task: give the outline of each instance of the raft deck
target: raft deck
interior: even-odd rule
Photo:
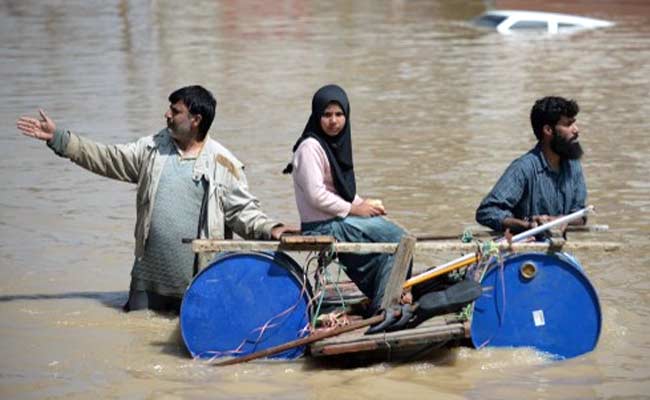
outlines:
[[[330,338],[321,340],[310,345],[311,356],[319,357],[334,356],[345,354],[376,353],[382,352],[388,356],[397,351],[407,351],[419,349],[434,345],[438,345],[455,340],[460,340],[469,338],[470,327],[468,321],[462,321],[455,315],[450,314],[431,318],[415,328],[391,332],[367,335],[363,334],[367,328],[360,329]]]
[[[429,241],[417,242],[413,236],[407,236],[399,243],[350,243],[336,242],[332,236],[284,236],[281,241],[206,240],[192,240],[192,248],[194,252],[259,251],[313,252],[396,253],[395,264],[384,295],[383,307],[396,303],[401,293],[407,267],[414,256],[422,257],[452,252],[473,253],[479,250],[477,243],[462,243],[458,241]],[[470,322],[456,313],[433,317],[414,328],[393,332],[365,335],[366,327],[315,342],[310,344],[311,355],[317,357],[336,356],[346,354],[377,353],[383,352],[388,355],[396,351],[425,348],[427,346],[441,345],[450,341],[470,338]],[[570,241],[554,238],[550,242],[506,243],[499,244],[500,249],[509,252],[523,252],[570,251],[596,249],[607,252],[619,250],[621,243],[611,242],[588,242]]]

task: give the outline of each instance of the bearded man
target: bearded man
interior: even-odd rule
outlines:
[[[585,207],[587,191],[580,160],[583,153],[579,140],[579,131],[576,121],[580,106],[573,100],[568,100],[561,97],[549,96],[537,100],[531,110],[530,117],[533,130],[538,142],[534,148],[511,163],[488,195],[483,199],[476,212],[477,222],[499,232],[509,229],[514,233],[524,231],[562,216],[579,210]],[[586,218],[571,223],[581,225],[586,223]]]

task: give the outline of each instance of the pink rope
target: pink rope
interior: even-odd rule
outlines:
[[[302,280],[302,286],[298,297],[295,303],[286,309],[282,311],[268,320],[261,326],[254,328],[250,333],[258,332],[257,337],[252,341],[245,337],[235,349],[223,351],[218,351],[214,350],[205,352],[200,355],[212,355],[205,363],[211,363],[217,358],[228,356],[234,356],[243,353],[243,347],[248,343],[258,344],[266,332],[266,331],[279,325],[279,323],[272,322],[289,314],[298,307],[307,291],[307,280],[306,278]],[[305,332],[311,332],[312,328],[307,315],[307,324],[299,330],[299,335],[304,336]],[[313,299],[310,299],[305,312],[307,314]]]

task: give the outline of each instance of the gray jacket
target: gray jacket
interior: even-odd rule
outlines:
[[[127,144],[107,145],[95,142],[64,130],[57,129],[54,138],[47,143],[58,155],[69,159],[76,164],[86,169],[103,176],[137,184],[137,218],[135,228],[135,257],[139,258],[143,256],[149,232],[152,211],[163,166],[168,158],[177,154],[167,128],[158,133]],[[225,229],[231,229],[237,234],[248,239],[271,239],[271,229],[281,224],[268,218],[260,208],[258,200],[249,192],[242,164],[231,152],[214,140],[208,137],[206,142],[195,162],[193,173],[193,179],[198,182],[203,176],[208,183],[207,223],[201,235],[202,238],[224,239]],[[211,255],[204,255],[199,262],[204,267]]]

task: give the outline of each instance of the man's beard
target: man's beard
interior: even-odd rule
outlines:
[[[580,142],[572,140],[565,140],[554,128],[554,133],[553,138],[551,142],[551,149],[563,159],[580,159],[583,154],[583,150],[581,146]]]

